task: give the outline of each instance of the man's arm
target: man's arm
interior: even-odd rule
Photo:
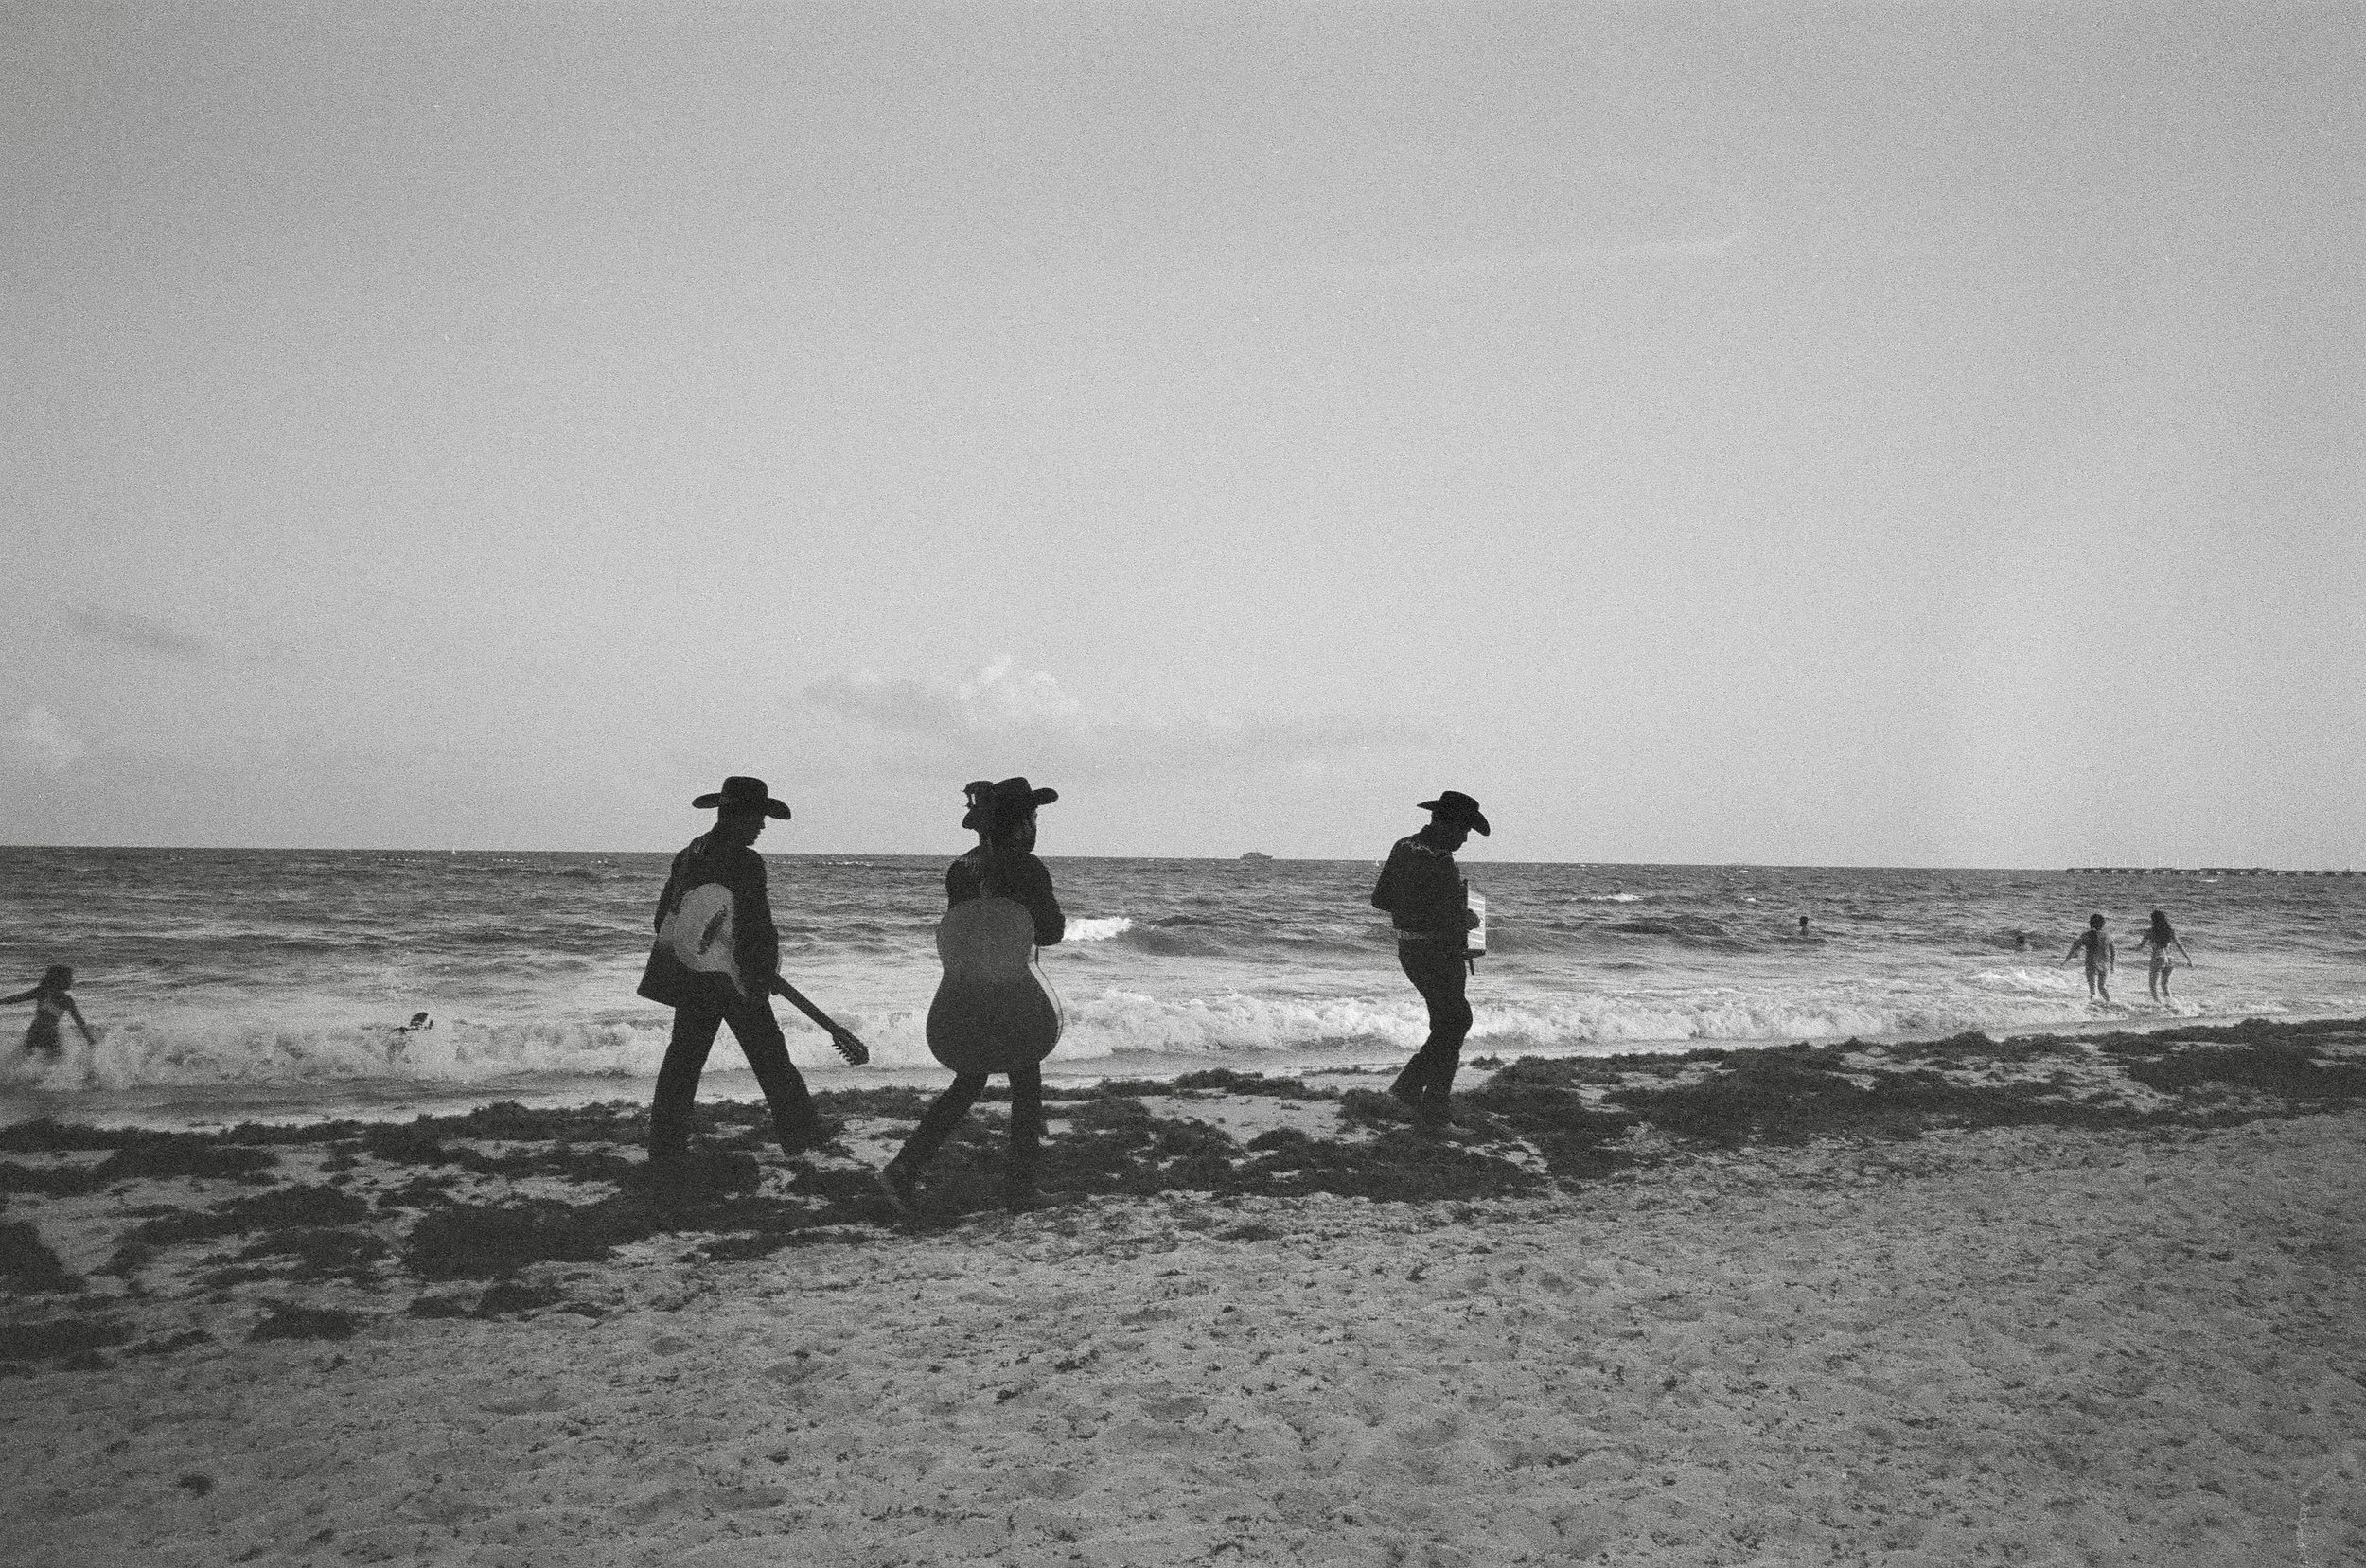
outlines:
[[[86,1043],[96,1045],[96,1037],[79,1012],[79,1007],[70,995],[63,998],[64,1009],[71,1016]]]
[[[37,986],[16,995],[0,999],[0,1005],[15,1004],[35,999],[41,993],[41,988]]]
[[[1065,934],[1065,915],[1058,903],[1049,871],[1038,858],[1030,854],[1022,863],[1020,874],[1025,884],[1022,900],[1032,918],[1037,945],[1052,945],[1061,942]]]
[[[745,848],[733,872],[733,890],[736,906],[735,947],[743,980],[754,993],[769,990],[779,972],[779,942],[777,928],[769,910],[768,879],[762,857],[751,848]]]
[[[668,877],[657,905],[653,920],[653,929],[662,930],[665,920],[671,912],[680,896],[682,861],[689,852],[685,850],[678,853],[669,865]]]
[[[1369,900],[1372,906],[1385,911],[1394,912],[1399,889],[1397,873],[1402,852],[1393,846],[1372,890]]]

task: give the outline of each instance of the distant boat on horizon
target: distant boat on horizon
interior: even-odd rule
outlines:
[[[1275,856],[1260,852],[1251,851],[1243,853],[1239,857],[1242,861],[1262,862],[1271,862]]]

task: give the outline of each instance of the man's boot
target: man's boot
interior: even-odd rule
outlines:
[[[1425,1077],[1421,1057],[1417,1054],[1399,1074],[1389,1087],[1389,1094],[1418,1113],[1422,1102]]]
[[[874,1177],[874,1186],[899,1218],[909,1220],[917,1219],[917,1190],[918,1170],[906,1164],[900,1157],[892,1160]]]

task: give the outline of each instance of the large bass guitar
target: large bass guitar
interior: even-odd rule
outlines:
[[[926,1031],[931,1053],[956,1073],[1002,1072],[1042,1061],[1060,1040],[1064,1020],[1057,996],[1040,970],[1033,918],[1024,904],[989,893],[949,907],[935,934],[944,973],[927,1014]]]

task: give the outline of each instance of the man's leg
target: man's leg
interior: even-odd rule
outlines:
[[[892,1161],[890,1169],[909,1177],[915,1176],[935,1156],[986,1084],[987,1073],[958,1074],[949,1087],[928,1107],[917,1128]]]
[[[1430,1031],[1422,1045],[1409,1060],[1390,1086],[1389,1093],[1408,1103],[1419,1104],[1421,1099],[1430,1058],[1429,1050],[1437,1036],[1438,1021],[1421,968],[1416,957],[1417,944],[1400,943],[1399,946],[1400,967],[1422,997],[1428,1013]]]
[[[766,1097],[784,1152],[793,1156],[802,1151],[817,1117],[803,1080],[789,1058],[782,1030],[772,1013],[768,997],[755,997],[735,1007],[725,1016]]]
[[[1036,1194],[1036,1176],[1043,1126],[1041,1072],[1039,1063],[1012,1067],[1007,1074],[1012,1091],[1009,1155],[1005,1179],[1005,1202],[1015,1207],[1033,1201]]]
[[[1429,982],[1423,992],[1432,1018],[1432,1034],[1421,1054],[1429,1059],[1422,1075],[1423,1105],[1442,1116],[1448,1107],[1452,1083],[1458,1069],[1462,1046],[1474,1018],[1466,995],[1467,967],[1460,952],[1447,952],[1435,960],[1423,960]]]
[[[652,1159],[677,1158],[687,1153],[693,1104],[701,1072],[723,1016],[719,1013],[697,1007],[677,1007],[672,1031],[653,1096],[649,1136],[649,1153]]]
[[[1466,967],[1461,954],[1439,944],[1405,944],[1401,947],[1401,965],[1423,996],[1431,1028],[1422,1047],[1402,1073],[1391,1091],[1424,1109],[1443,1113],[1459,1062],[1459,1052],[1474,1018],[1465,995]]]

